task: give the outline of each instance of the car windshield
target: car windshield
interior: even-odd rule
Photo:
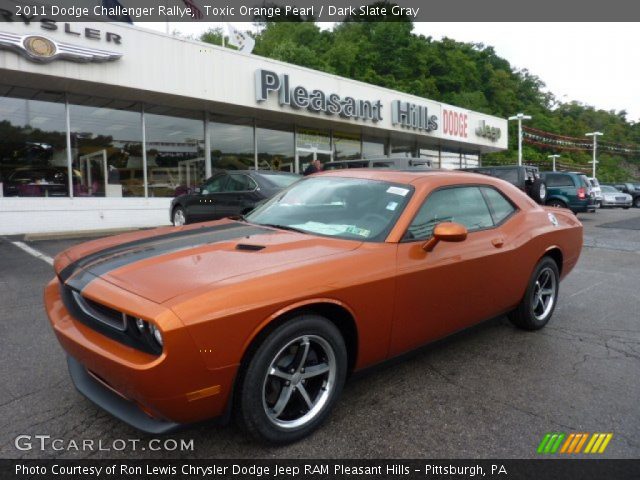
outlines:
[[[300,179],[300,176],[295,174],[286,174],[264,173],[260,174],[269,182],[280,188],[285,188],[287,187],[299,179]]]
[[[601,188],[602,192],[611,193],[621,193],[620,191],[615,188],[611,186],[601,186]]]
[[[365,241],[382,241],[391,229],[406,205],[413,192],[413,186],[374,180],[328,176],[305,178],[277,195],[247,216],[246,220],[252,223],[299,231],[312,234]]]

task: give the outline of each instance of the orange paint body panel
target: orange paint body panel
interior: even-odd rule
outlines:
[[[235,378],[250,346],[264,328],[291,312],[331,305],[351,317],[357,336],[352,367],[359,370],[513,309],[522,299],[535,265],[551,248],[562,255],[561,278],[567,275],[577,263],[582,245],[582,225],[571,212],[540,207],[512,185],[494,178],[458,172],[431,172],[425,173],[359,170],[340,170],[320,175],[380,180],[411,186],[413,194],[384,242],[368,242],[297,233],[229,220],[137,232],[88,242],[60,254],[55,261],[56,278],[45,289],[45,306],[55,332],[66,352],[121,395],[151,411],[158,418],[182,424],[224,415],[233,391]],[[424,241],[402,241],[403,235],[426,198],[435,190],[452,185],[484,185],[496,188],[509,198],[518,211],[497,227],[472,232],[462,241],[437,243],[431,252],[423,250]],[[162,330],[163,345],[161,354],[148,353],[95,330],[66,307],[63,289],[82,283],[82,297],[132,318],[140,318]],[[135,246],[124,256],[118,249],[128,245]],[[550,221],[550,212],[557,218],[557,226]],[[239,249],[239,243],[258,248]]]

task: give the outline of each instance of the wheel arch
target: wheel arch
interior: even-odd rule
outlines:
[[[555,245],[547,248],[545,251],[544,255],[542,255],[538,261],[539,262],[543,257],[548,256],[554,260],[558,268],[559,275],[562,276],[564,256],[559,246]]]
[[[358,352],[358,331],[354,313],[347,305],[334,299],[324,298],[317,298],[290,305],[275,312],[266,319],[254,330],[243,347],[243,353],[240,365],[242,370],[253,353],[270,333],[279,326],[297,316],[312,313],[325,317],[336,326],[344,339],[348,358],[348,372],[352,371],[356,363]]]

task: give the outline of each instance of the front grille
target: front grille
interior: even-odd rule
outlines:
[[[88,327],[115,341],[149,354],[158,355],[162,353],[162,348],[151,340],[148,335],[143,335],[135,326],[134,318],[128,316],[123,313],[82,296],[80,292],[60,282],[61,297],[65,306],[73,317]]]
[[[618,201],[625,201],[626,199],[626,197],[625,197],[618,196],[614,198]]]
[[[78,292],[72,289],[72,295],[74,300],[78,306],[85,314],[102,323],[117,330],[124,332],[127,328],[127,315],[98,303],[84,297]]]

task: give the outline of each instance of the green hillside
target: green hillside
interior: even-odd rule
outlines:
[[[599,140],[619,144],[634,144],[636,152],[624,155],[602,151],[598,156],[600,161],[598,175],[601,181],[617,181],[640,176],[640,124],[627,121],[626,112],[604,111],[576,102],[563,103],[545,90],[543,81],[527,70],[515,70],[508,61],[498,56],[491,46],[458,42],[447,38],[440,41],[413,33],[412,22],[348,21],[337,25],[331,30],[322,30],[313,22],[289,22],[266,22],[256,38],[255,54],[292,63],[503,117],[525,112],[534,118],[525,125],[547,132],[584,139],[585,132],[599,130],[607,134]],[[592,151],[569,151],[524,144],[524,161],[540,164],[544,169],[550,153],[560,153],[563,167],[588,169]],[[511,163],[517,156],[517,142],[514,125],[510,125],[509,152],[483,156],[484,164]],[[213,30],[203,35],[201,40],[220,44],[222,32]]]

